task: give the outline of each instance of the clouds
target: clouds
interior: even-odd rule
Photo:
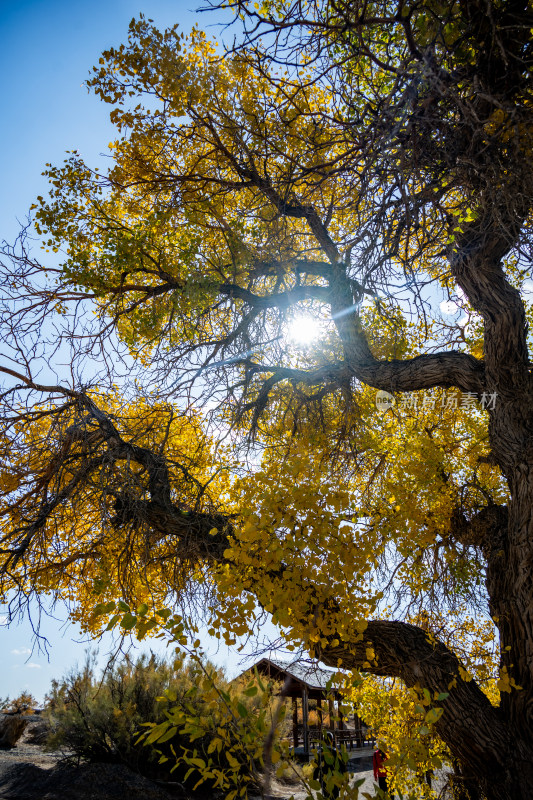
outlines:
[[[8,616],[3,614],[1,614],[0,617],[0,626],[5,626],[8,624],[9,620]]]
[[[440,309],[443,314],[450,315],[456,313],[459,307],[456,302],[450,300],[440,302]]]
[[[10,653],[15,656],[30,656],[32,652],[30,648],[24,646],[18,647],[11,650]],[[28,669],[42,669],[41,665],[35,662],[29,662],[24,664],[24,667]],[[12,666],[16,667],[19,665],[14,665]]]
[[[439,305],[442,314],[447,315],[452,315],[468,306],[468,300],[465,294],[459,286],[455,286],[456,301],[450,299],[441,301]]]

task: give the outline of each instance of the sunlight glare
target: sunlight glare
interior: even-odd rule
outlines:
[[[297,316],[289,323],[288,332],[288,339],[295,344],[301,346],[306,346],[312,344],[320,334],[320,326],[317,320],[310,316]]]

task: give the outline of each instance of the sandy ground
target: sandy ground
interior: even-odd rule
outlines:
[[[39,745],[19,742],[15,748],[9,749],[0,749],[0,774],[15,764],[26,763],[30,763],[41,768],[48,769],[53,767],[62,756],[62,753],[45,753]]]
[[[15,764],[31,764],[44,769],[50,769],[55,766],[64,754],[60,752],[50,753],[44,751],[40,745],[26,742],[23,738],[13,749],[0,749],[0,777]],[[273,780],[270,789],[270,797],[288,800],[292,797],[296,800],[304,800],[308,794],[298,786],[289,785]],[[351,782],[364,778],[365,782],[359,791],[373,793],[375,786],[371,770],[363,769],[358,770],[352,773]],[[358,763],[354,762],[352,766],[358,768]]]
[[[270,796],[273,797],[288,800],[292,797],[296,800],[304,800],[307,796],[307,792],[298,790],[294,787],[288,787],[274,781],[270,790]],[[377,787],[374,782],[372,770],[361,772],[351,778],[350,782],[351,784],[357,780],[364,778],[365,782],[360,788],[360,793],[366,792],[373,793]]]

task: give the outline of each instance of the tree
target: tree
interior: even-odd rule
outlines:
[[[0,701],[0,708],[2,713],[13,714],[33,714],[35,709],[38,708],[38,703],[31,693],[24,691],[20,693],[20,695],[12,700],[9,697]]]
[[[489,798],[526,798],[533,779],[533,695],[531,405],[526,277],[529,273],[531,188],[531,13],[526,3],[428,1],[417,4],[361,3],[294,6],[237,7],[252,23],[246,45],[223,58],[198,30],[187,40],[174,29],[161,33],[142,18],[132,23],[128,44],[105,52],[89,84],[112,109],[121,138],[111,144],[113,164],[108,173],[90,169],[74,151],[61,168],[49,167],[51,197],[37,201],[36,225],[61,264],[45,269],[24,250],[6,252],[5,344],[6,364],[4,451],[4,591],[43,592],[78,600],[78,613],[90,626],[114,613],[121,596],[124,628],[155,626],[160,602],[195,585],[207,592],[209,613],[227,639],[247,630],[258,602],[294,638],[329,665],[399,677],[441,705],[431,719],[470,784]],[[487,606],[500,638],[499,706],[495,707],[462,665],[456,643],[437,621],[437,611],[466,603],[474,615]],[[71,382],[40,382],[34,375],[54,311],[65,319],[57,353],[72,349]],[[286,334],[303,312],[312,315],[320,335],[315,345],[298,349]],[[104,366],[91,384],[76,377],[91,354]],[[380,417],[374,409],[376,389],[396,396],[398,403]],[[450,323],[438,311],[444,298],[467,317]],[[256,35],[264,24],[278,46],[265,51]],[[117,389],[121,362],[134,379]],[[97,615],[87,618],[95,590],[101,597]],[[244,462],[240,442],[248,443],[250,460]]]

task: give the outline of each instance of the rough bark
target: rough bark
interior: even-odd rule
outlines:
[[[448,697],[440,705],[445,711],[434,727],[454,756],[463,766],[463,774],[466,779],[475,779],[489,800],[511,800],[528,797],[533,778],[533,749],[529,735],[518,733],[501,709],[494,708],[473,680],[466,681],[461,678],[459,660],[444,644],[432,641],[424,630],[406,623],[390,621],[370,621],[361,642],[346,648],[343,644],[320,651],[321,660],[337,668],[340,662],[344,668],[360,668],[367,661],[366,649],[371,644],[375,653],[375,660],[369,671],[378,675],[399,677],[410,687],[423,687],[434,693],[447,693]]]

